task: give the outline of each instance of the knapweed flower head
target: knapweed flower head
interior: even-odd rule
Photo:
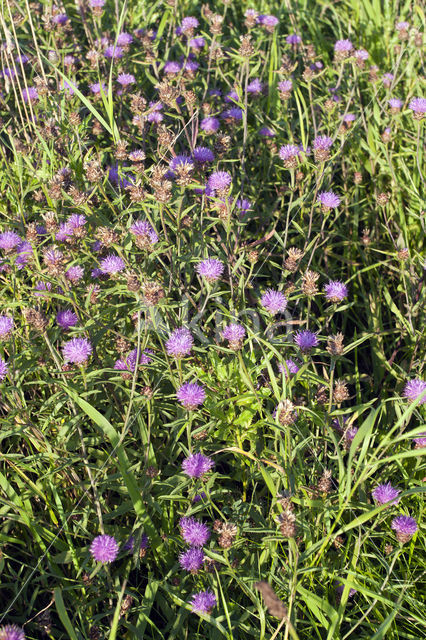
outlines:
[[[393,504],[397,504],[399,500],[398,497],[400,490],[393,487],[390,482],[378,485],[372,492],[372,495],[375,501],[376,502],[381,505],[388,503]]]
[[[79,365],[85,363],[88,359],[92,352],[92,347],[88,339],[84,338],[74,338],[66,342],[62,347],[63,355],[66,362],[68,362]]]
[[[27,87],[29,88],[24,88],[22,91],[22,95],[24,102],[28,103],[29,102],[34,102],[38,100],[38,92],[36,88],[34,87]]]
[[[418,527],[415,519],[409,516],[401,515],[394,518],[391,523],[391,528],[396,531],[396,536],[399,542],[404,543],[408,542],[416,532]]]
[[[123,260],[118,256],[112,254],[101,260],[100,264],[100,268],[103,274],[114,275],[124,270],[125,268],[125,264]]]
[[[203,119],[200,124],[200,128],[206,133],[210,134],[215,133],[219,130],[220,126],[220,121],[217,117],[210,116]]]
[[[56,318],[56,322],[60,327],[64,329],[68,329],[74,326],[78,323],[78,317],[73,311],[69,310],[62,310],[57,313]]]
[[[398,31],[406,31],[409,29],[410,25],[408,22],[404,21],[399,21],[401,22],[396,23],[395,28]]]
[[[12,318],[8,317],[9,316],[0,315],[0,340],[5,340],[10,334],[12,332],[14,323]]]
[[[193,613],[210,614],[213,609],[217,603],[216,597],[210,589],[205,591],[200,591],[194,594],[191,598],[190,602],[192,609]]]
[[[170,160],[169,165],[172,170],[176,170],[179,167],[184,166],[186,165],[192,167],[194,164],[194,160],[193,162],[192,158],[185,154],[180,154],[182,155],[177,155]]]
[[[273,30],[275,26],[279,24],[279,20],[276,16],[270,15],[259,15],[257,18],[257,23],[265,27],[268,31]]]
[[[334,48],[336,60],[340,61],[346,58],[350,55],[353,50],[353,45],[351,41],[347,39],[342,39],[344,40],[339,40],[335,42]]]
[[[106,58],[114,59],[118,59],[123,57],[123,52],[124,54],[123,48],[117,45],[110,45],[104,50],[104,54]]]
[[[325,296],[327,300],[336,303],[341,301],[348,296],[348,290],[346,285],[342,282],[338,281],[329,281],[324,288]]]
[[[292,375],[296,374],[299,370],[299,366],[291,359],[285,359],[284,364],[280,363],[278,364],[278,368],[279,372],[284,374],[287,378],[289,374]]]
[[[90,7],[93,8],[102,8],[105,4],[106,0],[89,0]]]
[[[137,364],[144,365],[148,364],[153,360],[150,356],[152,353],[152,351],[148,349],[140,352],[138,362],[137,355],[138,349],[134,348],[128,355],[125,359],[119,359],[115,362],[114,367],[115,370],[131,372],[134,372]]]
[[[198,36],[197,37],[191,38],[189,42],[189,46],[193,49],[198,50],[203,49],[206,43],[204,37]]]
[[[288,98],[290,95],[293,88],[293,83],[291,79],[287,79],[289,80],[280,81],[277,86],[280,94],[282,98]]]
[[[25,640],[25,634],[23,629],[14,624],[12,625],[5,625],[0,628],[0,640]]]
[[[296,145],[288,144],[281,147],[279,151],[279,156],[284,162],[284,166],[287,168],[296,168],[298,164],[299,157],[301,152],[300,148]]]
[[[385,73],[382,78],[383,84],[386,88],[390,87],[394,79],[394,75],[391,73]]]
[[[231,184],[232,180],[231,174],[225,171],[218,171],[211,174],[208,180],[208,187],[213,191],[217,191],[221,192],[228,189]]]
[[[421,97],[417,97],[413,99],[409,102],[409,107],[413,112],[414,118],[418,119],[422,119],[426,112],[426,98]]]
[[[100,83],[94,83],[90,85],[89,86],[90,89],[92,93],[96,95],[101,93],[101,88],[103,93],[107,93],[106,85],[102,82]]]
[[[318,346],[319,342],[316,334],[308,330],[298,331],[294,336],[294,342],[299,348],[302,352],[306,352],[314,347]]]
[[[77,283],[78,282],[83,278],[84,274],[84,269],[79,265],[75,265],[66,270],[65,275],[68,280],[69,280],[73,283]]]
[[[263,295],[261,299],[261,304],[267,311],[273,315],[282,312],[286,309],[287,305],[287,299],[282,292],[272,289],[268,289]]]
[[[121,47],[128,47],[133,41],[133,36],[130,34],[125,32],[121,32],[117,37],[117,45]]]
[[[330,149],[333,143],[333,139],[331,137],[327,136],[318,136],[314,138],[313,144],[314,150],[320,150],[318,149],[325,150]]]
[[[403,396],[412,402],[416,401],[419,397],[419,405],[426,403],[426,382],[419,378],[417,378],[407,382],[403,392]]]
[[[8,370],[8,365],[6,361],[4,361],[0,356],[0,381],[3,381],[6,377]]]
[[[183,569],[194,574],[198,572],[202,567],[204,562],[205,556],[203,550],[196,547],[192,547],[184,552],[180,554],[179,559],[180,564]]]
[[[366,60],[369,58],[369,52],[364,49],[359,49],[355,51],[353,55],[356,60],[358,67],[363,68],[364,68]]]
[[[322,192],[318,194],[317,201],[322,205],[323,209],[327,210],[338,207],[341,201],[339,197],[332,191]]]
[[[198,146],[194,148],[193,155],[194,160],[199,163],[202,164],[209,162],[213,162],[215,158],[213,151],[207,147]]]
[[[214,466],[214,462],[211,458],[200,453],[196,453],[191,455],[182,462],[182,468],[185,474],[191,477],[199,478],[210,470]]]
[[[145,221],[136,221],[130,228],[131,233],[136,237],[136,243],[139,248],[144,249],[148,249],[158,241],[158,236],[149,222]]]
[[[422,433],[421,432],[418,436],[413,438],[413,440],[415,444],[415,448],[417,449],[426,447],[426,432]]]
[[[183,327],[174,330],[170,336],[166,343],[166,349],[168,354],[180,358],[184,356],[189,354],[193,345],[194,340],[189,330]]]
[[[336,597],[339,602],[340,600],[342,595],[345,587],[344,585],[336,581],[335,583],[335,587]],[[352,598],[357,592],[357,590],[353,588],[350,588],[348,594],[348,598]]]
[[[400,110],[403,104],[403,101],[397,98],[390,98],[388,102],[389,105],[392,110]]]
[[[182,537],[187,544],[196,547],[201,547],[205,545],[209,539],[211,534],[207,525],[193,517],[182,517],[179,522]]]
[[[261,93],[263,89],[263,85],[259,78],[256,78],[249,83],[248,82],[247,88],[247,92],[256,95]]]
[[[290,34],[290,35],[286,37],[286,43],[292,45],[296,45],[300,43],[301,43],[302,39],[298,34]]]
[[[177,74],[181,71],[182,67],[182,66],[179,62],[175,61],[167,61],[165,64],[163,69],[164,73],[168,74],[169,75],[173,75]]]
[[[183,19],[180,26],[182,33],[186,34],[187,33],[191,33],[198,27],[199,23],[198,19],[194,17],[190,16],[184,18]]]
[[[222,337],[229,342],[229,348],[233,350],[239,350],[242,346],[242,344],[246,334],[245,328],[241,325],[237,323],[231,323],[224,328],[222,332]]]
[[[263,136],[261,137],[272,138],[276,136],[276,133],[269,127],[262,127],[259,131],[259,135]]]
[[[0,234],[0,248],[7,252],[11,251],[21,243],[22,241],[18,234],[14,232],[10,231],[6,231]]]
[[[200,276],[204,277],[207,281],[212,282],[218,280],[222,275],[224,270],[224,266],[223,262],[217,259],[213,258],[207,258],[199,263],[196,267],[196,270]]]
[[[97,562],[106,563],[112,563],[116,558],[119,551],[119,545],[113,536],[105,535],[100,535],[95,537],[90,546],[90,552],[92,556]]]
[[[132,74],[126,73],[122,73],[117,76],[117,81],[122,87],[126,87],[130,85],[135,83],[135,78]]]
[[[206,397],[205,393],[204,388],[196,383],[185,383],[178,389],[176,394],[177,398],[185,408],[189,410],[193,410],[197,409],[199,405],[203,404]]]
[[[232,107],[222,112],[221,117],[225,120],[242,120],[243,115],[243,111],[241,108],[237,107]]]

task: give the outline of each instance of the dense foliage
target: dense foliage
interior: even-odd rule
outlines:
[[[147,2],[96,0],[55,4],[6,0],[1,6],[0,149],[0,572],[0,639],[46,638],[246,639],[419,638],[425,635],[423,503],[425,468],[424,289],[423,133],[426,104],[420,85],[423,48],[422,4],[370,0],[257,2],[257,7],[217,0],[201,6],[191,1]]]

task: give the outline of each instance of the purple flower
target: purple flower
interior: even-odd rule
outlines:
[[[249,211],[252,207],[252,206],[251,202],[246,199],[237,199],[236,202],[236,206],[241,212],[241,216],[242,216]]]
[[[199,478],[210,470],[214,465],[214,463],[212,459],[200,453],[195,454],[191,455],[182,462],[182,467],[185,474],[191,477]]]
[[[186,551],[180,554],[179,558],[179,562],[182,568],[189,572],[194,574],[198,572],[201,568],[203,564],[205,558],[204,553],[201,548],[192,547]]]
[[[192,32],[194,30],[198,27],[199,23],[199,21],[194,17],[189,16],[184,18],[183,19],[181,23],[181,29],[182,33]]]
[[[394,78],[394,75],[391,73],[385,73],[383,76],[382,80],[385,87],[390,87]]]
[[[338,600],[340,601],[342,595],[344,590],[344,585],[337,582],[335,584],[336,595]],[[357,590],[353,588],[350,588],[348,594],[348,598],[352,598],[357,592]]]
[[[346,298],[348,294],[348,290],[345,284],[339,281],[329,281],[329,283],[325,285],[324,289],[326,298],[328,301],[335,302],[339,302]]]
[[[7,625],[0,627],[0,640],[25,640],[25,634],[23,629],[14,624],[12,625]]]
[[[214,133],[218,131],[220,127],[220,122],[218,118],[210,116],[203,119],[200,124],[200,127],[204,132],[209,134]]]
[[[397,504],[399,500],[398,496],[401,491],[393,487],[390,483],[378,485],[372,492],[372,496],[377,503],[381,505],[388,503]]]
[[[103,82],[99,83],[94,83],[88,86],[93,94],[98,94],[101,92],[101,88],[104,93],[107,93],[106,85]]]
[[[104,54],[106,58],[114,59],[118,59],[123,57],[123,48],[119,46],[115,45],[110,45],[104,50]]]
[[[173,61],[167,61],[165,64],[163,69],[164,73],[171,75],[179,73],[181,69],[181,65],[179,62]]]
[[[422,116],[425,114],[426,110],[426,98],[421,97],[417,97],[413,99],[412,99],[409,104],[409,108],[417,115]]]
[[[183,166],[187,165],[189,166],[193,166],[194,162],[193,161],[188,155],[182,154],[181,155],[177,155],[170,160],[169,165],[172,170],[176,170],[179,166]]]
[[[331,137],[327,136],[318,136],[314,138],[313,144],[314,150],[329,150],[333,143],[333,139]]]
[[[139,241],[138,245],[142,249],[144,245],[148,248],[158,242],[158,236],[148,221],[136,221],[130,228],[131,233],[135,235]]]
[[[90,0],[90,4],[91,8],[102,8],[105,4],[105,0]]]
[[[420,433],[418,437],[413,438],[413,440],[415,443],[416,448],[422,448],[426,447],[426,432],[422,432],[424,433]]]
[[[181,534],[185,542],[193,546],[198,547],[204,546],[210,538],[210,530],[205,524],[192,517],[184,517],[179,520],[179,525],[181,529]]]
[[[3,381],[5,378],[7,374],[8,370],[8,365],[6,361],[4,361],[0,356],[0,381]]]
[[[212,173],[208,180],[208,186],[212,191],[217,190],[221,191],[226,190],[231,185],[232,179],[230,173],[223,171],[219,171]]]
[[[354,57],[358,60],[362,61],[366,61],[369,57],[369,53],[364,49],[359,49],[354,52]]]
[[[128,355],[125,360],[119,359],[115,362],[114,367],[115,370],[124,371],[134,372],[136,367],[137,361],[137,348],[134,348]],[[148,349],[140,352],[139,359],[139,364],[145,365],[150,363],[153,359],[149,356],[153,352]]]
[[[204,388],[196,383],[185,383],[178,389],[176,394],[177,398],[182,404],[185,408],[189,410],[193,410],[197,409],[199,405],[203,404],[206,397],[205,393]]]
[[[22,242],[21,238],[14,232],[10,231],[6,231],[0,234],[0,249],[7,251],[11,251],[18,245]]]
[[[392,520],[391,525],[392,529],[396,531],[396,536],[399,542],[404,543],[408,542],[417,531],[417,523],[415,519],[409,516],[401,515],[396,517]]]
[[[399,110],[402,106],[403,105],[403,101],[397,98],[391,98],[388,102],[388,103],[392,110],[393,109]]]
[[[191,47],[198,50],[202,49],[205,45],[205,40],[203,37],[197,36],[199,37],[192,38],[189,43],[190,47]]]
[[[140,150],[135,150],[129,153],[129,159],[133,162],[142,162],[146,159],[146,155],[143,151],[139,149]]]
[[[270,289],[268,289],[263,295],[261,299],[261,303],[264,308],[273,315],[275,315],[280,312],[284,311],[287,305],[287,299],[282,292]]]
[[[284,364],[279,363],[278,365],[278,369],[280,373],[284,373],[286,378],[290,374],[296,374],[299,370],[299,366],[291,359],[286,359]]]
[[[276,26],[279,22],[278,18],[272,15],[259,15],[257,18],[257,23],[268,28],[272,28]]]
[[[69,310],[62,310],[57,313],[56,318],[56,322],[61,328],[68,329],[74,326],[78,323],[78,317],[73,311]]]
[[[343,116],[343,122],[348,123],[355,121],[356,117],[355,114],[349,113],[348,113]]]
[[[100,261],[100,268],[104,274],[114,275],[120,272],[125,269],[125,264],[123,260],[118,256],[112,254]]]
[[[299,35],[295,34],[290,34],[290,35],[286,37],[286,43],[291,45],[295,45],[299,44],[302,40],[302,39]]]
[[[417,378],[407,382],[403,392],[404,397],[408,399],[413,402],[420,398],[419,405],[426,403],[426,382],[419,378]]]
[[[276,136],[276,134],[271,128],[267,127],[262,127],[259,131],[259,135],[262,135],[260,136],[271,138]]]
[[[339,197],[334,192],[331,191],[327,192],[322,192],[318,195],[317,202],[322,204],[323,208],[328,209],[334,208],[338,207],[341,201]]]
[[[246,334],[246,329],[241,325],[236,323],[232,323],[224,328],[222,332],[222,336],[224,339],[229,341],[229,347],[234,350],[240,349]]]
[[[397,23],[396,22],[395,29],[398,31],[406,31],[408,30],[410,26],[408,22],[404,21],[402,21]]]
[[[78,84],[65,80],[63,80],[61,86],[62,90],[69,96],[70,96],[74,95],[75,91],[75,89],[78,89]]]
[[[293,87],[293,83],[291,79],[283,81],[282,81],[278,83],[278,90],[283,93],[290,93]]]
[[[214,153],[207,147],[200,146],[195,148],[194,149],[193,154],[194,160],[200,163],[213,162],[215,158]]]
[[[117,82],[123,87],[125,87],[135,83],[135,77],[131,74],[125,73],[121,73],[123,74],[119,74],[117,78]]]
[[[119,551],[119,546],[114,537],[107,535],[100,535],[95,537],[90,546],[90,552],[92,556],[97,562],[110,563],[116,559]]]
[[[132,534],[123,546],[123,549],[127,551],[133,552],[135,542],[135,538]],[[144,533],[142,533],[140,544],[140,549],[142,550],[147,549],[149,545],[149,541],[148,536]]]
[[[295,145],[290,144],[286,145],[280,147],[279,153],[279,157],[290,167],[288,168],[293,168],[297,165],[297,161],[299,157],[301,152],[299,147]]]
[[[196,270],[200,276],[204,277],[207,281],[212,282],[218,280],[222,274],[224,270],[224,264],[220,260],[213,258],[208,258],[199,263],[196,267]]]
[[[44,296],[42,292],[45,291],[51,292],[52,286],[50,282],[48,282],[38,281],[35,287],[35,289],[36,293],[33,294],[37,297],[49,298],[47,297],[49,296]]]
[[[210,589],[205,591],[200,591],[194,594],[191,598],[190,604],[192,605],[192,611],[196,613],[205,614],[209,614],[216,605],[217,601],[214,594]]]
[[[32,246],[29,242],[25,241],[21,243],[16,247],[16,252],[18,256],[15,262],[19,269],[23,268],[29,261],[33,254],[33,250]]]
[[[65,273],[66,278],[71,281],[71,282],[76,283],[83,278],[84,274],[84,270],[81,266],[77,265],[70,267]]]
[[[92,352],[92,347],[89,341],[85,338],[73,338],[64,344],[62,348],[63,354],[65,361],[77,364],[81,364],[85,363]]]
[[[34,102],[39,99],[38,98],[38,93],[36,88],[34,87],[27,87],[29,88],[24,88],[22,92],[22,95],[24,102]]]
[[[180,358],[184,356],[189,354],[193,345],[194,340],[190,332],[187,328],[178,328],[173,331],[166,343],[166,349],[168,354]]]
[[[130,45],[133,41],[133,37],[130,33],[123,32],[118,35],[117,40],[117,44],[121,47],[125,47]]]
[[[205,493],[206,492],[201,492],[200,494],[196,494],[193,499],[194,504],[195,503],[199,502],[203,500],[207,497]]]
[[[0,340],[3,340],[7,338],[11,332],[12,332],[14,323],[13,324],[13,319],[7,316],[0,315]]]
[[[347,39],[342,39],[344,40],[339,40],[335,42],[334,48],[335,52],[344,53],[348,53],[352,51],[353,47],[353,45],[351,41]]]
[[[237,107],[232,107],[232,108],[225,110],[221,115],[221,117],[225,120],[231,119],[232,120],[242,120],[243,115],[243,111],[241,108]]]
[[[318,346],[319,342],[316,334],[307,330],[297,332],[294,336],[294,343],[299,347],[301,351],[305,352],[310,350],[312,348]]]
[[[250,93],[257,95],[261,93],[263,88],[263,86],[259,78],[256,78],[249,83],[248,82],[247,88],[247,92]]]

